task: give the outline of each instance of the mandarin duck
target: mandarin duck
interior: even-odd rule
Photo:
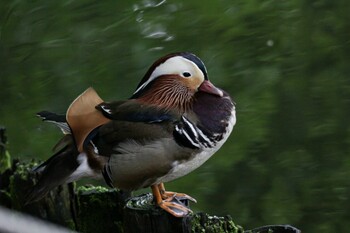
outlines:
[[[75,99],[69,107],[65,115],[59,115],[46,111],[38,113],[40,117],[59,126],[65,135],[55,147],[56,153],[45,162],[37,167],[35,171],[40,171],[41,177],[28,195],[28,203],[39,200],[53,188],[64,183],[72,182],[84,177],[104,178],[108,185],[126,191],[132,191],[151,186],[155,204],[176,217],[182,217],[192,212],[189,208],[175,199],[196,201],[191,197],[185,194],[166,191],[163,183],[171,181],[187,174],[200,166],[212,156],[223,144],[230,134],[236,121],[234,103],[226,92],[214,86],[209,80],[205,65],[198,57],[191,53],[185,52],[168,54],[156,61],[148,70],[131,97],[127,100],[108,102],[104,102],[91,87]]]

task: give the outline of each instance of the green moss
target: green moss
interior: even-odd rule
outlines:
[[[192,232],[200,232],[221,233],[242,233],[244,232],[242,227],[238,225],[235,224],[230,216],[220,217],[214,216],[210,216],[207,214],[202,213],[198,213],[198,214],[193,215],[191,221],[192,226],[191,229]]]
[[[23,208],[23,204],[25,201],[25,195],[30,187],[34,184],[36,175],[32,172],[33,167],[37,166],[37,163],[33,161],[30,162],[25,164],[26,163],[16,163],[14,173],[9,178],[9,185],[8,189],[12,199],[14,209],[20,210]]]
[[[11,167],[11,158],[9,153],[6,149],[4,153],[0,153],[0,173],[4,173],[3,172]]]
[[[16,166],[16,170],[14,172],[14,176],[23,180],[27,180],[29,177],[29,176],[33,175],[33,173],[32,171],[34,167],[38,166],[38,163],[36,161],[32,161],[28,163],[17,163]]]
[[[205,229],[201,226],[200,219],[199,215],[194,215],[191,220],[192,227],[191,228],[191,232],[202,232],[204,233],[205,231]]]
[[[6,130],[4,127],[0,126],[0,174],[11,167],[11,158],[9,153],[6,149],[7,141]]]
[[[85,194],[96,193],[100,193],[109,192],[109,189],[105,188],[107,187],[99,186],[91,186],[88,185],[84,186],[79,186],[77,189],[77,193],[80,194]]]
[[[104,187],[81,186],[77,190],[79,211],[78,216],[78,230],[85,233],[94,232],[116,232],[114,233],[122,232],[121,221],[122,218],[119,194],[116,190],[109,190]]]

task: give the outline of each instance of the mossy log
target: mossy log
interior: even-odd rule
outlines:
[[[120,233],[124,232],[137,233],[143,232],[156,233],[165,232],[169,233],[212,232],[244,232],[240,226],[235,225],[230,217],[213,217],[202,213],[194,214],[184,218],[176,218],[153,205],[153,198],[151,194],[146,194],[125,200],[125,194],[117,190],[109,190],[103,187],[83,186],[76,189],[73,184],[60,186],[52,191],[43,199],[37,202],[25,205],[25,194],[30,187],[34,184],[36,177],[30,172],[33,164],[23,164],[15,160],[11,168],[10,177],[1,175],[3,180],[8,180],[8,186],[1,188],[6,197],[4,202],[0,204],[24,213],[30,214],[80,232],[89,233],[101,232],[99,233],[109,232]]]
[[[105,232],[124,233],[138,233],[142,232],[153,233],[179,233],[202,232],[211,233],[224,232],[241,233],[245,232],[258,233],[271,232],[272,229],[274,233],[298,233],[300,231],[293,227],[287,225],[277,226],[268,226],[248,231],[244,231],[242,227],[235,224],[230,216],[220,217],[213,216],[203,213],[196,213],[183,218],[176,218],[157,207],[153,204],[153,198],[151,194],[144,194],[137,197],[129,198],[122,192],[114,189],[110,190],[103,187],[84,186],[76,188],[73,183],[60,186],[51,191],[46,197],[37,202],[25,205],[25,195],[37,180],[36,174],[32,173],[32,168],[37,165],[35,162],[23,163],[16,160],[10,161],[9,155],[5,148],[6,142],[4,135],[4,129],[0,129],[0,167],[0,205],[49,221],[73,230],[85,233]]]

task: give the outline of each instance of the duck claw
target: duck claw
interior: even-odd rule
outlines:
[[[160,184],[154,185],[151,186],[153,195],[156,203],[159,207],[176,217],[184,217],[191,213],[192,213],[192,211],[188,206],[190,201],[196,202],[196,200],[188,195],[183,193],[180,193],[165,191],[164,185],[165,184],[161,183]]]
[[[175,199],[179,201],[188,201],[188,200],[193,202],[196,203],[197,203],[196,199],[195,199],[192,197],[188,195],[183,193],[179,193],[166,191],[165,192],[161,194],[163,199],[165,200],[169,200],[169,201],[173,199]]]
[[[185,206],[181,201],[176,198],[171,199],[173,200],[164,200],[160,203],[158,205],[159,207],[176,217],[184,217],[193,212],[192,211],[192,210]]]

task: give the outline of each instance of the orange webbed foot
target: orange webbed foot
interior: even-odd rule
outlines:
[[[163,183],[162,183],[158,185],[159,190],[163,200],[167,200],[172,201],[170,200],[177,199],[178,201],[182,201],[189,200],[195,203],[197,203],[196,199],[184,193],[179,193],[170,191],[166,191]]]
[[[189,200],[193,201],[197,201],[195,199],[185,194],[172,192],[166,192],[163,184],[158,184],[160,185],[154,185],[151,187],[157,205],[164,210],[176,217],[184,217],[193,212],[192,211],[192,210],[187,207],[184,202],[185,201]]]
[[[163,200],[158,205],[159,207],[176,217],[184,217],[192,213],[192,210],[182,204],[180,201],[178,202]]]

